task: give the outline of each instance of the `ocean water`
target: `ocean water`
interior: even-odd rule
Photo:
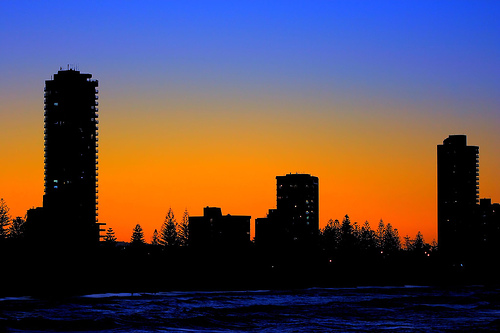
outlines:
[[[328,332],[439,332],[462,331],[474,332],[489,331],[493,332],[500,331],[500,288],[478,286],[446,288],[406,286],[402,287],[371,287],[291,290],[271,291],[267,290],[249,291],[169,292],[150,294],[97,294],[54,300],[39,299],[28,297],[12,298],[0,298],[0,331],[13,332],[70,332],[74,331],[95,332]]]

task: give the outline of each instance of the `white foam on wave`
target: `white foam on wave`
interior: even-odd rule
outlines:
[[[3,301],[26,301],[33,300],[33,298],[29,296],[21,296],[19,297],[6,297],[0,298],[0,302]]]
[[[116,298],[130,297],[141,296],[141,294],[139,293],[102,293],[98,294],[92,294],[80,296],[83,298],[97,298],[95,299],[103,298],[118,297]]]

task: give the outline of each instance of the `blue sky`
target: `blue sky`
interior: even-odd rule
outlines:
[[[470,144],[481,146],[481,195],[500,202],[499,155],[500,130],[500,2],[494,1],[47,1],[1,1],[0,6],[0,139],[8,162],[0,168],[2,194],[18,216],[30,206],[40,205],[43,192],[43,83],[61,67],[76,63],[81,71],[91,73],[100,81],[100,211],[105,222],[131,228],[142,218],[138,215],[122,216],[117,213],[120,202],[128,203],[115,192],[122,179],[138,171],[149,174],[152,167],[165,172],[145,182],[154,184],[154,191],[142,183],[130,184],[130,193],[143,193],[137,211],[148,211],[160,221],[169,204],[179,213],[187,207],[196,214],[206,204],[221,205],[225,212],[262,217],[274,204],[273,177],[292,171],[308,172],[320,177],[324,209],[320,223],[349,213],[354,220],[376,222],[381,218],[388,218],[412,235],[419,229],[435,235],[435,146],[450,134],[468,134]],[[223,188],[235,188],[223,175],[242,169],[249,173],[247,179],[239,179],[242,187],[232,197],[242,196],[239,205],[222,195],[209,202],[211,183],[200,183],[203,178],[217,180]],[[201,174],[190,183],[178,184],[168,174],[189,178],[187,169]],[[163,186],[168,188],[161,204],[155,193]],[[169,152],[177,167],[163,165]],[[221,161],[217,166],[208,158],[212,150]],[[185,186],[192,194],[181,194]],[[24,184],[22,190],[12,184]],[[404,208],[390,212],[395,206]]]

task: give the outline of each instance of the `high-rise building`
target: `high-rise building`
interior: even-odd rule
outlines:
[[[43,229],[46,235],[50,235],[51,240],[57,242],[69,236],[74,245],[86,245],[99,242],[100,232],[97,216],[97,192],[98,124],[98,81],[93,79],[91,74],[84,74],[72,69],[58,71],[51,80],[46,80],[44,92],[45,101],[44,121],[45,193],[43,199]]]
[[[479,197],[479,166],[478,161],[479,147],[467,145],[466,135],[450,135],[442,144],[437,146],[437,181],[438,203],[438,241],[440,252],[446,257],[460,260],[468,256],[468,252],[474,249],[474,244],[479,232],[479,227],[476,220]]]
[[[265,247],[277,247],[281,248],[296,247],[309,247],[315,244],[319,231],[319,196],[318,177],[312,176],[308,174],[288,174],[284,176],[277,176],[276,179],[277,208],[269,211],[267,218],[262,218],[256,219],[256,234],[255,238],[256,244]]]

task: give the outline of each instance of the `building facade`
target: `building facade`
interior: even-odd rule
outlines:
[[[477,220],[477,214],[479,199],[479,147],[467,145],[466,135],[449,135],[437,149],[438,232],[438,242],[440,251],[444,256],[458,261],[466,257],[475,246],[475,242],[478,238],[480,227]]]
[[[282,219],[285,226],[286,233],[291,241],[295,243],[304,243],[309,244],[315,240],[319,231],[319,186],[318,177],[312,176],[308,174],[287,174],[286,176],[276,176],[277,184],[277,210],[279,214],[279,218]]]
[[[98,81],[93,79],[91,74],[84,74],[72,69],[58,71],[53,79],[45,81],[44,98],[44,184],[43,213],[38,211],[34,227],[39,237],[43,237],[48,242],[61,242],[71,236],[71,243],[77,246],[89,245],[98,242],[100,238],[100,230],[97,217],[98,155]]]
[[[256,219],[255,241],[257,245],[270,248],[285,248],[296,247],[301,248],[314,246],[316,244],[319,231],[319,184],[318,177],[307,174],[287,174],[286,176],[276,176],[276,190],[277,200],[276,209],[271,209],[266,218],[262,218]]]
[[[204,207],[204,216],[189,216],[189,246],[196,249],[211,249],[215,248],[224,249],[246,249],[250,244],[250,216],[230,215],[222,215],[221,208],[215,207]]]

